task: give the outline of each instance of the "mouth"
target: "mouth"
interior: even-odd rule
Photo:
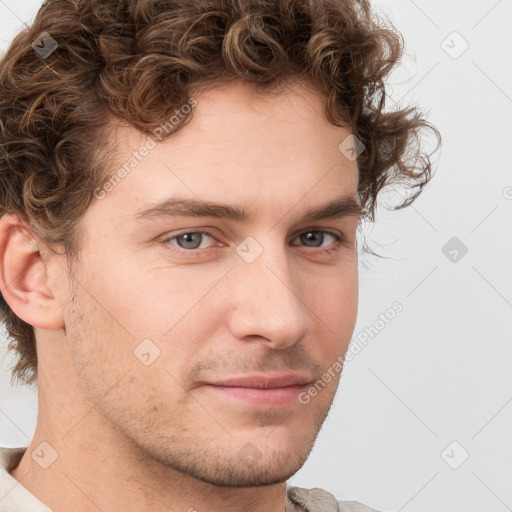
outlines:
[[[242,402],[256,408],[282,408],[300,404],[298,397],[313,380],[305,375],[296,374],[272,375],[251,375],[201,383],[201,387],[214,396],[225,400]]]

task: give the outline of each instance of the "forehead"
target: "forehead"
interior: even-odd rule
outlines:
[[[159,132],[168,133],[180,118],[173,113],[178,113],[184,107],[191,112],[192,118],[188,124],[164,140],[183,147],[194,146],[200,155],[206,153],[209,149],[208,145],[221,146],[230,146],[230,150],[235,151],[237,147],[245,149],[249,144],[258,149],[266,149],[257,156],[263,161],[268,154],[273,151],[282,153],[286,150],[308,152],[312,154],[311,148],[317,148],[319,153],[336,150],[340,142],[350,131],[348,127],[333,126],[325,117],[325,108],[326,96],[309,82],[301,82],[295,81],[267,90],[241,80],[200,89],[191,94],[196,106],[191,109],[185,104],[177,108],[162,125],[167,125],[167,129]],[[111,141],[120,145],[120,157],[126,157],[128,152],[137,148],[146,136],[129,125],[113,120],[109,137]],[[285,141],[285,146],[278,144]]]
[[[176,194],[202,200],[216,201],[230,199],[239,204],[272,201],[295,201],[308,194],[313,203],[326,202],[325,193],[332,190],[332,198],[356,193],[358,180],[357,163],[344,157],[338,147],[350,133],[349,128],[332,125],[324,116],[325,98],[318,92],[299,84],[273,92],[258,91],[250,84],[241,81],[198,92],[192,95],[195,101],[192,118],[186,126],[158,143],[128,172],[123,172],[124,178],[108,192],[108,199],[122,201],[122,207],[129,207],[133,211],[145,203],[162,200]],[[147,141],[147,136],[129,126],[117,124],[113,127],[112,139],[115,143],[115,161],[111,169],[112,174],[127,164]]]

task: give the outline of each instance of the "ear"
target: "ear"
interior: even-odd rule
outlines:
[[[4,214],[0,219],[0,286],[2,294],[5,300],[16,315],[34,328],[49,329],[64,328],[64,319],[61,306],[55,297],[48,280],[47,264],[49,260],[43,261],[42,254],[52,254],[42,240],[16,214]]]

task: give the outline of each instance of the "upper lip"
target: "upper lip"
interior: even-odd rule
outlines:
[[[233,387],[260,388],[279,388],[297,385],[304,385],[312,381],[310,378],[302,374],[292,373],[271,376],[258,374],[248,375],[237,377],[229,378],[212,382],[205,382],[209,385]]]

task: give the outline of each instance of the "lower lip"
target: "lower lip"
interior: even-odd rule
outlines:
[[[218,395],[231,399],[242,401],[258,407],[275,408],[284,407],[300,403],[298,399],[300,393],[304,390],[304,386],[299,385],[289,386],[278,388],[255,388],[209,385],[204,386]]]

